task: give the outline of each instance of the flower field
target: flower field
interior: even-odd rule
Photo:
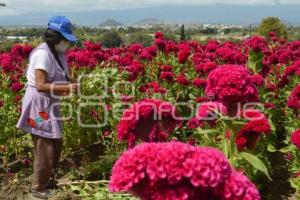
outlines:
[[[267,38],[256,36],[237,42],[209,40],[206,44],[195,41],[186,41],[176,42],[165,38],[163,33],[157,31],[152,46],[144,47],[140,44],[133,44],[116,48],[103,48],[100,44],[86,41],[69,50],[67,54],[71,76],[78,79],[82,85],[77,94],[63,97],[61,107],[64,117],[64,151],[61,165],[70,182],[63,184],[63,190],[71,190],[79,197],[85,199],[129,199],[134,196],[142,199],[165,200],[219,199],[230,200],[247,200],[270,199],[283,199],[300,191],[300,41],[287,41],[270,32]],[[0,52],[0,170],[1,178],[11,184],[18,181],[19,175],[25,169],[32,169],[32,148],[29,136],[15,127],[21,111],[21,103],[25,88],[26,80],[23,74],[28,62],[27,58],[33,47],[29,45],[16,44],[9,52]],[[86,180],[78,185],[75,180]],[[107,183],[102,187],[99,181]]]

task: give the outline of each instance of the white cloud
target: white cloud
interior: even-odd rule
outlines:
[[[264,5],[287,4],[300,4],[299,0],[239,0],[174,0],[115,0],[0,0],[0,2],[6,3],[7,7],[0,7],[0,15],[8,15],[40,11],[74,11],[85,10],[108,9],[118,9],[135,8],[152,6],[171,5],[202,5],[221,4],[244,5]]]

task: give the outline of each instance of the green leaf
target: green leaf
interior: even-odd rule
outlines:
[[[79,186],[74,185],[70,185],[72,191],[81,191],[81,187]]]
[[[279,150],[281,153],[287,153],[292,151],[293,149],[294,151],[294,146],[293,145],[289,145],[289,146],[283,148]]]
[[[242,151],[239,155],[248,162],[254,167],[259,170],[265,173],[266,176],[271,180],[272,180],[270,176],[269,175],[268,170],[264,163],[256,156],[249,153],[243,152]]]
[[[204,129],[206,130],[198,128],[197,130],[197,134],[220,134],[220,132],[218,130],[214,129]]]
[[[276,152],[277,150],[272,144],[268,144],[267,149],[269,152]]]

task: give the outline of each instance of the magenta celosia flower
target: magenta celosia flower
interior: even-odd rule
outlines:
[[[23,89],[24,85],[19,82],[14,82],[13,84],[12,82],[11,89],[13,92],[18,92]]]
[[[85,41],[84,43],[83,41],[83,46],[89,51],[97,51],[101,50],[101,44],[97,43],[94,43],[90,41]]]
[[[142,48],[143,50],[143,45],[140,43],[132,43],[134,44],[130,44],[128,48],[129,51],[135,54],[139,54],[138,53]]]
[[[208,73],[218,67],[218,65],[214,62],[206,62],[208,63],[203,63],[198,65],[194,67],[197,72],[206,73]]]
[[[295,145],[296,145],[296,146],[300,151],[300,129],[299,129],[295,131],[294,131],[291,136],[291,143]]]
[[[172,52],[175,54],[178,52],[178,47],[177,43],[171,40],[168,40],[166,43],[166,45],[164,53],[167,54],[168,54]]]
[[[209,52],[213,52],[218,48],[219,44],[219,42],[215,40],[209,40],[207,46],[206,47],[206,51]]]
[[[276,107],[273,103],[269,102],[265,102],[267,103],[264,103],[264,107],[267,109],[275,109]]]
[[[154,40],[154,44],[156,45],[159,50],[164,51],[166,46],[166,43],[164,39],[158,38]]]
[[[219,117],[218,114],[226,115],[227,113],[227,109],[222,103],[216,102],[205,102],[200,104],[199,108],[196,113],[196,117],[195,117],[188,121],[187,125],[189,129],[197,128],[202,126],[204,122],[208,122],[211,126],[214,126],[216,121],[218,118]]]
[[[160,79],[165,80],[169,82],[172,82],[174,78],[174,76],[173,72],[169,71],[162,71],[160,74]]]
[[[15,102],[16,104],[20,102],[19,101],[23,98],[19,95],[16,95],[14,100],[14,104]],[[1,103],[0,106],[1,108]]]
[[[123,103],[127,103],[133,100],[133,97],[132,96],[122,95],[121,98],[121,100]]]
[[[83,67],[95,67],[97,64],[98,63],[96,58],[92,56],[94,55],[89,51],[85,51],[82,50],[78,51],[72,51],[68,52],[67,58],[68,56],[68,61],[71,66],[74,65],[78,68]]]
[[[271,131],[271,127],[267,118],[265,115],[257,110],[255,110],[249,109],[242,112],[241,117],[245,118],[245,119],[249,120],[239,131],[235,139],[235,142],[237,146],[238,150],[251,149],[249,150],[254,149],[256,145],[261,134],[269,134]]]
[[[289,99],[288,100],[288,104],[287,102],[288,107],[292,108],[296,110],[300,109],[300,84],[298,84],[293,90],[290,95]]]
[[[27,58],[32,50],[33,49],[32,47],[28,45],[23,45],[17,44],[12,47],[11,52],[10,52],[13,57],[20,57],[22,59],[27,59]]]
[[[197,97],[195,100],[196,103],[201,103],[209,101],[210,100],[206,97]]]
[[[267,43],[264,38],[256,36],[254,36],[249,39],[245,40],[244,45],[245,46],[253,50],[254,51],[262,51],[267,47]]]
[[[167,92],[167,90],[166,89],[161,87],[158,82],[151,82],[144,85],[141,85],[139,89],[141,92],[150,94],[155,93],[161,93],[163,94]]]
[[[6,73],[14,71],[15,69],[14,63],[12,55],[8,53],[3,53],[5,54],[0,54],[0,66],[2,69],[4,73]]]
[[[129,81],[133,81],[137,79],[136,78],[140,75],[143,75],[144,73],[144,68],[142,64],[138,61],[135,61],[130,65],[123,68],[128,72],[129,72]]]
[[[247,197],[253,197],[253,200],[259,200],[259,195],[254,185],[244,176],[234,171],[227,160],[223,153],[216,149],[207,147],[196,147],[188,144],[177,142],[170,142],[168,143],[143,143],[123,153],[113,167],[112,173],[109,184],[109,189],[113,192],[126,191],[143,200],[170,200],[207,199],[211,200],[228,199],[237,200],[238,196],[242,200],[248,200]]]
[[[122,117],[117,127],[118,139],[127,141],[130,147],[134,146],[136,141],[139,139],[146,142],[165,141],[175,128],[181,121],[175,108],[172,104],[160,100],[152,99],[145,99],[134,104],[128,109],[124,112]]]
[[[250,77],[250,81],[257,86],[264,86],[264,79],[261,75],[257,74],[255,75],[254,75]]]
[[[160,67],[161,71],[167,72],[168,70],[168,72],[172,71],[173,67],[170,65],[164,65]]]
[[[248,179],[246,176],[239,172],[232,172],[230,177],[226,180],[224,189],[223,194],[223,198],[221,199],[228,200],[260,200],[261,198],[259,193],[255,185],[250,181]]]
[[[256,102],[259,100],[257,88],[255,86],[251,81],[251,77],[248,69],[243,66],[235,65],[224,65],[217,68],[210,72],[207,81],[207,86],[204,93],[208,96],[213,97],[215,101],[220,101],[229,108],[229,107],[234,106],[238,103],[252,102]],[[231,109],[230,112],[234,112]]]
[[[180,73],[177,77],[176,80],[179,84],[184,85],[189,85],[189,81],[187,79],[185,74],[184,73]]]
[[[180,64],[184,64],[187,60],[191,53],[191,50],[188,44],[184,43],[182,44],[180,44],[179,48],[178,57],[178,61]]]
[[[268,33],[268,36],[272,38],[273,37],[277,37],[277,34],[274,32],[272,31]]]
[[[222,103],[216,102],[206,102],[201,104],[197,112],[196,118],[199,120],[210,120],[212,118],[213,120],[217,119],[215,117],[217,116],[214,116],[218,113],[223,114],[221,115],[226,115],[227,113],[227,109]]]
[[[155,35],[155,39],[159,39],[157,38],[163,39],[164,38],[164,34],[161,32],[156,32]]]
[[[149,60],[149,61],[153,59],[156,55],[157,51],[157,48],[155,46],[151,46],[143,49],[141,49],[143,50],[139,52],[139,57],[142,59]]]
[[[206,86],[206,82],[208,82],[204,79],[199,78],[195,78],[192,82],[193,86],[197,88],[205,88]]]
[[[289,84],[290,80],[290,79],[293,75],[297,75],[299,73],[300,75],[300,61],[296,61],[294,64],[285,68],[283,75],[280,81],[279,86],[284,86],[288,84]]]
[[[97,119],[99,116],[99,114],[97,110],[95,109],[91,109],[89,113],[89,114],[92,118]]]

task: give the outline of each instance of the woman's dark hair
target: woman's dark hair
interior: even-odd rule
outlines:
[[[59,32],[48,28],[45,33],[44,36],[44,40],[47,44],[55,58],[62,69],[64,70],[64,67],[63,67],[58,55],[58,54],[55,49],[55,45],[59,44],[60,41],[65,40],[67,41]]]

